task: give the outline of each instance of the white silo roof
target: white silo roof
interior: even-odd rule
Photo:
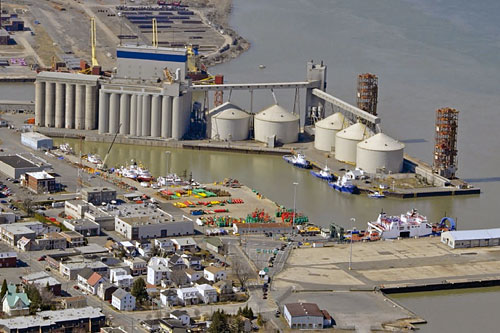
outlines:
[[[373,133],[367,126],[359,122],[347,128],[338,132],[337,137],[346,139],[351,140],[355,140],[360,141],[373,135]]]
[[[227,108],[214,116],[215,118],[220,119],[225,119],[229,120],[236,119],[241,119],[250,118],[250,115],[246,112],[240,109],[232,108]]]
[[[358,143],[358,147],[364,149],[368,150],[381,151],[393,151],[400,150],[405,148],[404,144],[398,141],[383,133],[379,133],[365,140]]]
[[[338,112],[337,112],[320,121],[316,122],[315,126],[321,128],[335,130],[340,130],[344,127],[345,121],[346,123],[345,117],[342,113]]]
[[[241,118],[243,115],[250,116],[238,106],[230,102],[226,102],[216,107],[209,111],[209,115],[213,117],[215,117],[223,119],[230,119]],[[237,117],[233,117],[233,115],[238,115]],[[221,117],[221,113],[222,114],[226,115]]]
[[[299,120],[299,116],[292,114],[282,107],[280,105],[274,104],[256,114],[255,118],[263,121],[274,122],[290,122]]]

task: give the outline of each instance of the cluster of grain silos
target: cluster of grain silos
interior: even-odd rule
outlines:
[[[129,89],[125,86],[120,86],[103,84],[100,91],[99,116],[99,125],[98,130],[100,134],[108,133],[113,134],[118,132],[123,135],[148,137],[181,139],[186,134],[189,129],[191,109],[191,93],[189,92],[179,96],[170,96],[164,95],[161,89],[153,89],[137,91],[137,89]]]
[[[315,136],[314,147],[319,150],[331,152],[335,147],[335,142],[336,134],[341,130],[349,125],[348,121],[342,113],[338,112],[331,115],[326,118],[316,122],[315,127]]]
[[[404,144],[390,137],[383,133],[379,133],[357,144],[356,164],[358,168],[362,169],[369,173],[375,173],[383,169],[386,172],[397,173],[402,171],[403,167]]]
[[[275,137],[276,141],[284,144],[289,143],[297,142],[298,138],[300,122],[299,116],[291,113],[282,107],[276,104],[274,104],[256,114],[254,118],[254,126],[255,140],[262,142],[268,142],[270,138]]]
[[[74,129],[82,129],[91,130],[97,127],[96,111],[97,105],[97,88],[99,76],[79,74],[52,72],[43,72],[37,75],[35,86],[35,125],[41,127],[50,127]]]
[[[230,140],[239,141],[248,139],[249,135],[250,122],[251,116],[246,112],[236,105],[229,102],[225,103],[209,111],[207,125],[207,136],[214,140]]]

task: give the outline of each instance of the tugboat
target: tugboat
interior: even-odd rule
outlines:
[[[352,194],[358,194],[359,192],[358,188],[352,183],[351,179],[349,179],[346,175],[342,175],[344,176],[338,178],[337,181],[328,183],[331,187],[340,192]]]
[[[331,182],[335,180],[335,176],[331,173],[331,171],[326,164],[325,167],[318,172],[311,170],[311,174],[316,177],[326,181]]]
[[[298,153],[295,155],[284,155],[283,158],[286,162],[300,168],[308,169],[312,168],[310,163],[305,157],[302,153]]]

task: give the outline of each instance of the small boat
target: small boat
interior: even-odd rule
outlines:
[[[344,193],[355,194],[359,193],[358,189],[346,175],[342,175],[344,176],[338,178],[337,181],[328,183],[331,187],[340,192]]]
[[[102,164],[102,161],[99,155],[95,154],[88,154],[87,159],[88,162],[95,164]]]
[[[137,180],[141,182],[149,182],[153,180],[153,177],[149,171],[149,170],[139,167],[137,170]]]
[[[312,168],[310,162],[304,157],[306,156],[301,153],[297,153],[296,155],[284,155],[283,158],[286,162],[300,168],[308,169]]]
[[[369,199],[370,198],[385,198],[385,195],[380,191],[374,191],[368,194]]]
[[[258,66],[260,69],[264,69],[267,67],[265,65],[261,64]]]
[[[318,172],[311,170],[311,174],[316,177],[326,181],[331,182],[335,180],[335,176],[331,173],[331,171],[326,164],[325,167]]]
[[[64,143],[59,146],[59,149],[64,153],[69,154],[73,154],[73,150],[71,146],[70,147],[69,143]]]

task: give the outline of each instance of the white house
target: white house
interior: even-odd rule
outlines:
[[[171,239],[155,239],[154,242],[155,247],[159,248],[163,252],[167,253],[171,253],[175,252],[175,248],[174,244]]]
[[[197,269],[201,269],[201,259],[200,257],[183,254],[181,257],[184,263],[188,268]]]
[[[116,281],[118,276],[123,276],[128,275],[128,271],[123,268],[119,267],[118,268],[114,268],[110,269],[110,282],[113,283]]]
[[[128,292],[120,288],[115,291],[112,295],[112,303],[111,301],[112,306],[121,311],[131,311],[135,309],[135,305],[136,301],[135,297],[133,296]]]
[[[197,244],[194,239],[190,237],[185,237],[187,238],[178,238],[172,239],[172,241],[174,245],[176,250],[181,251],[190,251],[192,252],[196,250]]]
[[[129,288],[132,286],[133,282],[133,277],[129,274],[125,275],[123,275],[117,276],[115,282],[114,280],[114,285],[118,286],[120,288]]]
[[[168,262],[169,267],[173,269],[179,269],[186,268],[186,266],[182,257],[176,254],[172,255],[174,256],[171,256]]]
[[[189,287],[185,288],[178,288],[177,291],[177,296],[179,300],[182,304],[187,305],[198,304],[198,289],[195,287]]]
[[[170,318],[172,318],[180,321],[183,325],[187,326],[190,325],[190,317],[187,312],[188,311],[180,310],[175,310],[170,313]]]
[[[215,288],[207,284],[200,284],[202,285],[197,285],[196,287],[198,291],[200,299],[206,304],[213,303],[217,302],[217,292]]]
[[[147,283],[154,285],[159,285],[162,281],[170,279],[171,269],[165,265],[160,264],[162,265],[148,265],[147,270]]]
[[[177,305],[178,303],[177,291],[174,289],[165,289],[167,290],[163,290],[160,294],[160,300],[163,306],[169,307]]]
[[[2,301],[2,309],[4,313],[10,316],[23,316],[29,314],[30,301],[25,293],[18,293],[16,290],[16,286],[12,284],[8,284],[6,293]]]
[[[290,303],[284,305],[283,315],[288,324],[290,328],[295,329],[322,329],[323,327],[325,315],[324,314],[315,303]]]
[[[190,283],[193,283],[197,281],[202,277],[203,277],[203,272],[194,270],[190,268],[185,270],[186,275]]]
[[[209,281],[217,282],[218,281],[227,279],[227,273],[224,269],[219,267],[209,266],[204,269],[204,278],[205,278]]]
[[[100,284],[106,280],[98,273],[94,272],[88,268],[83,268],[78,274],[78,286],[83,290],[93,295],[95,295]]]
[[[129,267],[133,276],[146,274],[147,270],[147,263],[144,259],[138,258],[129,258],[124,260],[125,264],[127,264]]]

